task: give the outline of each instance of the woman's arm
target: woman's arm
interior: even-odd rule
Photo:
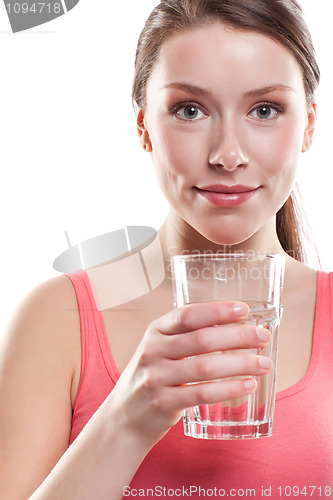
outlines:
[[[141,449],[139,439],[126,434],[121,422],[117,423],[112,415],[106,414],[110,405],[103,405],[70,448],[68,446],[71,429],[72,409],[72,381],[76,373],[80,373],[80,324],[75,294],[71,283],[65,276],[44,283],[31,292],[18,308],[9,327],[1,339],[0,352],[0,498],[15,500],[26,500],[31,494],[33,498],[61,499],[111,498],[112,492],[110,485],[128,484],[149,448],[146,444]],[[112,498],[122,498],[122,489],[118,487],[118,493]]]
[[[78,317],[75,313],[76,305],[71,291],[67,286],[67,279],[61,277],[45,283],[33,290],[17,309],[7,331],[1,336],[0,353],[0,498],[20,499],[27,498],[44,479],[67,448],[71,424],[71,385],[75,361],[74,354],[80,347]]]
[[[0,497],[15,500],[25,500],[30,496],[31,500],[122,499],[123,487],[128,485],[146,454],[180,418],[183,408],[240,396],[255,390],[246,386],[244,380],[220,382],[214,380],[239,374],[256,375],[266,373],[256,356],[224,353],[222,364],[220,351],[238,348],[259,347],[267,342],[259,339],[256,328],[243,325],[227,325],[245,318],[235,312],[230,303],[193,304],[180,310],[174,310],[150,324],[136,352],[111,393],[68,449],[68,444],[71,426],[71,381],[79,368],[80,336],[76,299],[70,281],[62,277],[40,286],[22,305],[5,338],[4,346],[1,351],[0,374],[1,407],[0,412]],[[206,383],[186,385],[189,381]]]
[[[101,500],[120,500],[123,496],[123,488],[130,484],[131,480],[146,454],[155,443],[146,439],[141,439],[130,431],[117,417],[116,412],[112,412],[112,397],[110,397],[96,412],[73,443],[68,449],[49,475],[29,500],[90,500],[94,498]]]

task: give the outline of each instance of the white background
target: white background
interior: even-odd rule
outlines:
[[[26,32],[12,34],[4,5],[0,1],[0,52],[1,70],[0,157],[1,161],[0,206],[1,219],[0,332],[4,328],[15,305],[35,284],[59,274],[52,269],[53,259],[67,248],[64,231],[68,231],[72,244],[129,225],[148,225],[159,228],[167,212],[167,205],[159,191],[150,157],[140,150],[135,127],[135,118],[131,103],[131,88],[136,42],[145,20],[157,1],[153,0],[117,2],[106,0],[80,0],[79,4],[67,14],[55,20]],[[322,81],[317,98],[319,110],[315,142],[312,151],[302,156],[299,173],[299,181],[304,203],[326,270],[333,270],[333,241],[331,215],[333,209],[332,100],[333,78],[331,68],[333,2],[329,0],[300,0],[313,36],[322,73]]]

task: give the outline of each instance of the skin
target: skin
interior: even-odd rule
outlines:
[[[295,182],[299,153],[310,148],[315,120],[315,105],[306,110],[304,86],[301,70],[293,55],[284,47],[261,34],[236,31],[217,24],[208,29],[195,30],[181,37],[173,37],[164,44],[158,61],[149,80],[147,91],[147,108],[138,112],[138,127],[143,148],[151,153],[161,188],[170,204],[166,227],[172,227],[173,238],[166,237],[165,228],[160,234],[163,243],[176,246],[178,252],[191,246],[197,249],[216,249],[216,245],[231,245],[247,250],[282,250],[275,231],[275,214],[287,199]],[[221,183],[229,185],[239,184],[260,188],[253,198],[239,207],[225,208],[213,206],[193,188]],[[184,107],[175,113],[174,107],[187,101],[197,108],[197,118],[184,120]],[[278,110],[271,109],[269,119],[258,116],[258,105],[271,102]],[[246,94],[276,84],[283,85],[293,90],[279,89],[257,95]],[[175,83],[183,83],[203,89],[208,95],[177,87]]]
[[[115,388],[91,419],[71,447],[67,449],[71,425],[71,414],[76,398],[80,374],[80,325],[75,294],[69,280],[62,276],[38,286],[20,305],[6,334],[0,352],[0,393],[6,405],[0,405],[0,497],[14,499],[88,499],[122,499],[122,485],[128,485],[144,457],[179,419],[185,407],[238,397],[254,390],[245,380],[222,380],[232,375],[262,375],[272,370],[267,358],[240,353],[230,355],[222,352],[234,349],[260,348],[269,342],[269,332],[238,323],[247,316],[248,309],[239,310],[240,304],[224,302],[193,304],[177,310],[172,308],[170,284],[168,280],[150,294],[119,308],[111,315],[103,313],[108,338],[121,376]],[[281,250],[275,232],[274,215],[288,195],[295,179],[298,154],[311,145],[316,108],[306,109],[300,69],[290,53],[274,42],[261,35],[226,30],[221,24],[172,38],[164,46],[149,82],[147,93],[147,109],[138,112],[138,130],[142,145],[153,157],[161,187],[170,202],[170,212],[159,234],[166,259],[171,252],[196,249],[217,249],[226,244],[253,250]],[[281,326],[280,369],[280,389],[291,385],[302,377],[308,365],[311,349],[315,287],[315,272],[289,258],[286,275],[285,296],[285,323]],[[193,190],[193,186],[219,183],[261,185],[257,195],[243,206],[224,210],[211,205]],[[205,108],[206,114],[195,123],[186,123],[169,111],[178,103],[190,100]],[[286,110],[267,124],[260,124],[251,113],[263,101],[276,102]],[[178,89],[160,90],[167,84],[185,80],[212,92],[208,100]],[[293,92],[277,92],[257,98],[244,98],[244,93],[272,84],[281,83],[295,88]],[[129,315],[125,308],[133,306],[133,314]]]

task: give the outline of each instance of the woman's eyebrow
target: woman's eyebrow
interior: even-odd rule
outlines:
[[[245,97],[255,97],[276,91],[286,91],[297,92],[292,87],[284,85],[279,83],[279,84],[270,85],[262,88],[253,90],[245,93]]]
[[[190,92],[190,93],[198,95],[212,96],[212,92],[204,88],[186,83],[179,82],[175,82],[166,85],[161,88],[163,89],[174,88]],[[278,83],[280,84],[275,84],[263,87],[264,88],[255,89],[245,93],[245,97],[255,97],[276,91],[280,91],[297,92],[292,87]]]
[[[208,90],[201,87],[195,86],[190,84],[178,82],[174,82],[166,85],[162,87],[162,89],[175,88],[182,90],[187,91],[193,94],[200,95],[210,96],[212,95],[211,91]]]

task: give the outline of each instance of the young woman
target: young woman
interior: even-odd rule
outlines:
[[[169,214],[159,233],[167,274],[160,287],[131,303],[98,312],[86,273],[63,276],[40,285],[21,305],[7,333],[1,356],[0,381],[1,402],[0,419],[0,498],[13,499],[116,499],[140,496],[243,496],[248,488],[258,497],[287,497],[294,486],[310,497],[332,496],[333,467],[333,427],[329,419],[333,411],[333,341],[331,319],[331,275],[313,270],[302,263],[302,248],[292,195],[300,153],[310,149],[315,125],[316,108],[314,93],[320,77],[312,44],[299,7],[295,0],[164,0],[154,9],[141,35],[138,45],[133,93],[140,140],[143,148],[152,156],[161,188],[170,204]],[[273,437],[264,439],[241,441],[197,440],[184,437],[181,416],[183,408],[242,396],[256,389],[250,376],[266,374],[272,368],[268,358],[237,353],[230,356],[222,351],[260,347],[269,341],[269,332],[240,324],[248,312],[246,304],[221,302],[194,304],[178,310],[173,309],[168,260],[171,253],[217,251],[227,246],[231,250],[286,253],[284,312],[280,332],[277,392]],[[249,376],[237,381],[227,380],[232,374]]]

